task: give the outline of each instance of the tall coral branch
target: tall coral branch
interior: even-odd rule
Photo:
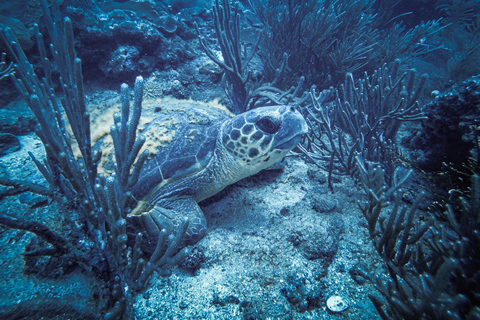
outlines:
[[[163,230],[164,237],[158,240],[157,249],[147,261],[140,249],[142,236],[137,234],[133,248],[129,248],[126,221],[131,188],[136,183],[142,166],[149,154],[147,149],[139,156],[139,152],[146,139],[141,135],[136,136],[141,114],[143,91],[143,77],[138,77],[135,82],[133,106],[130,110],[129,91],[127,84],[121,86],[122,112],[114,114],[114,124],[111,128],[115,151],[116,165],[115,173],[110,176],[97,175],[96,165],[101,154],[92,155],[89,114],[86,110],[82,76],[81,61],[76,57],[73,38],[72,24],[69,18],[61,19],[57,0],[53,0],[51,12],[46,1],[41,0],[51,41],[50,50],[60,74],[58,81],[64,94],[56,96],[55,85],[43,41],[43,36],[36,26],[36,37],[44,70],[44,78],[38,78],[11,30],[2,28],[0,34],[4,46],[13,61],[16,73],[13,80],[39,122],[37,133],[45,147],[46,161],[42,162],[32,157],[39,170],[53,189],[59,190],[67,198],[78,199],[74,206],[83,216],[88,232],[87,236],[94,242],[95,247],[81,248],[78,241],[69,241],[39,222],[19,221],[12,217],[1,215],[0,223],[9,227],[33,232],[53,245],[55,250],[43,251],[44,255],[61,256],[81,262],[89,271],[97,270],[99,282],[105,277],[101,267],[90,265],[98,259],[89,259],[89,255],[97,255],[107,262],[111,300],[105,311],[104,319],[134,319],[132,296],[145,288],[154,271],[168,276],[170,267],[179,264],[189,251],[181,248],[188,220],[184,221],[181,230],[173,236]],[[63,115],[67,118],[82,157],[78,160],[74,156]],[[28,185],[24,189],[33,190],[34,186]]]

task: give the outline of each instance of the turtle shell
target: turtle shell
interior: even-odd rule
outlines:
[[[155,114],[153,120],[146,125],[142,133],[146,138],[146,146],[152,155],[143,166],[138,181],[132,190],[133,197],[137,200],[144,199],[154,190],[174,181],[191,176],[204,169],[212,157],[216,146],[218,131],[221,125],[230,115],[227,111],[200,103],[192,102],[183,102],[177,105],[161,106],[161,112]]]

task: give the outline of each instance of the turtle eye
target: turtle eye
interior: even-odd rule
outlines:
[[[281,122],[276,121],[268,117],[264,117],[264,118],[259,119],[256,123],[259,129],[267,133],[271,134],[275,133],[279,130],[281,126]]]

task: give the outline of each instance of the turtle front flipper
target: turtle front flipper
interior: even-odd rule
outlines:
[[[201,210],[193,197],[187,196],[180,196],[157,203],[149,210],[143,211],[134,210],[135,214],[130,214],[127,218],[128,225],[131,227],[130,233],[135,234],[139,232],[143,234],[144,244],[142,249],[148,253],[154,250],[161,230],[165,229],[168,234],[177,232],[183,218],[187,217],[189,222],[185,236],[181,247],[193,244],[197,242],[205,236],[206,232],[206,220]]]

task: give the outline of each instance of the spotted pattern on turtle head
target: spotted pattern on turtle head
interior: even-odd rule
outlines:
[[[305,122],[300,114],[295,108],[286,106],[276,107],[270,107],[253,110],[235,117],[224,125],[223,130],[222,142],[227,150],[240,162],[245,165],[255,165],[262,162],[270,162],[279,160],[298,143],[299,138],[307,129]],[[298,135],[292,135],[292,132],[298,132]]]

